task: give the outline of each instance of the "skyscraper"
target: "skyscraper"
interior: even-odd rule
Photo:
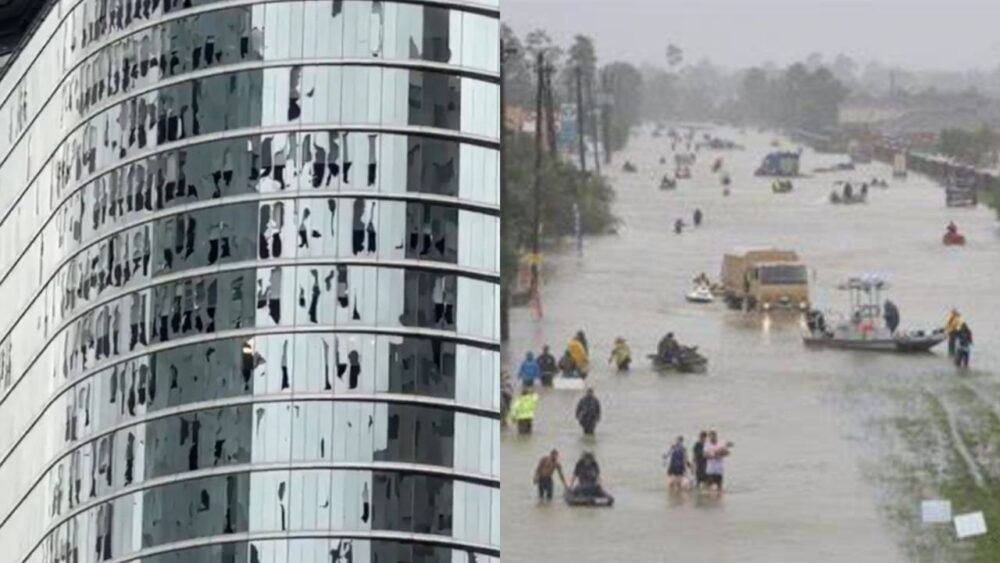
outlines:
[[[3,561],[41,563],[132,562],[487,562],[499,559],[499,8],[497,0],[61,0],[48,3],[12,54],[0,82],[0,441],[0,543]]]

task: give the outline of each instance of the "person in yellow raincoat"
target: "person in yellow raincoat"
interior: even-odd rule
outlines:
[[[954,357],[956,353],[957,346],[956,346],[958,334],[964,321],[957,309],[952,309],[946,322],[945,330],[948,336],[948,352],[950,357]]]
[[[589,372],[589,357],[587,349],[584,343],[578,338],[574,338],[569,343],[567,350],[573,364],[573,367],[579,377],[585,378]]]
[[[533,427],[533,421],[538,404],[539,398],[532,388],[525,388],[520,396],[517,397],[510,409],[510,420],[517,426],[518,434],[523,435],[531,434]]]
[[[631,352],[629,347],[625,340],[621,337],[615,338],[614,346],[609,359],[609,363],[614,365],[619,372],[628,371],[631,363]]]

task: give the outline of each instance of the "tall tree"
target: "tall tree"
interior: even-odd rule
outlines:
[[[505,49],[503,69],[503,79],[505,83],[505,103],[529,108],[533,102],[533,90],[534,82],[531,72],[530,64],[525,55],[526,51],[525,46],[512,30],[505,24],[501,24],[501,41]]]
[[[631,127],[639,123],[642,98],[643,79],[641,73],[633,66],[624,62],[614,62],[603,67],[600,72],[600,79],[601,87],[610,98],[611,102],[611,114],[608,118],[608,136],[605,140],[613,151],[623,148],[628,139]]]

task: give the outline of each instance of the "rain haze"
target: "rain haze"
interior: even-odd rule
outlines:
[[[830,58],[841,52],[859,61],[877,60],[883,63],[918,69],[994,69],[1000,62],[1000,41],[996,33],[996,23],[1000,17],[1000,2],[987,0],[617,0],[503,0],[503,18],[519,35],[536,28],[546,29],[560,44],[577,33],[593,37],[604,60],[626,60],[639,63],[662,63],[665,46],[670,42],[683,48],[690,62],[705,58],[727,67],[742,67],[772,62],[783,66],[818,52]]]
[[[618,561],[993,563],[1000,561],[1000,402],[1000,325],[990,313],[1000,308],[1000,67],[999,0],[502,0],[503,164],[501,449],[503,554],[512,561]],[[958,531],[964,515],[987,523],[980,536]],[[924,503],[948,509],[925,519]]]

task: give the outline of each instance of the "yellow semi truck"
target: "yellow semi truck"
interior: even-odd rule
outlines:
[[[721,278],[725,300],[730,307],[751,310],[769,311],[775,309],[786,309],[807,310],[809,306],[808,270],[794,251],[782,250],[770,248],[743,249],[726,254],[723,260]]]

